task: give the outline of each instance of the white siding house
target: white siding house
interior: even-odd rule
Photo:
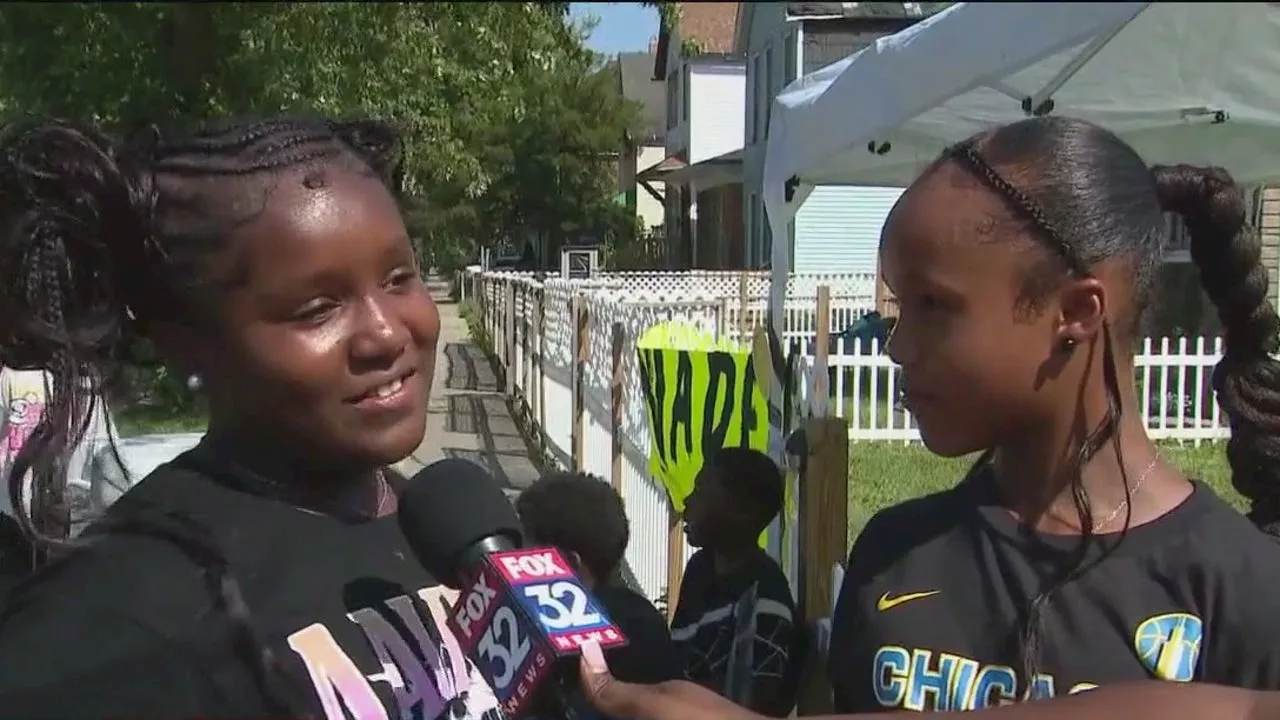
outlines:
[[[618,90],[622,97],[639,105],[640,112],[636,126],[630,129],[624,138],[620,152],[618,187],[628,206],[633,209],[642,228],[646,231],[664,226],[664,199],[665,189],[661,180],[637,181],[637,175],[661,162],[665,156],[665,88],[662,82],[653,80],[654,53],[652,52],[620,53],[616,61]]]
[[[761,188],[766,140],[773,100],[782,89],[802,75],[838,59],[859,46],[915,22],[904,15],[903,6],[919,5],[914,3],[798,3],[766,2],[741,4],[738,18],[736,48],[746,56],[748,90],[744,116],[743,182],[748,194],[744,209],[744,223],[747,228],[747,261],[751,267],[766,267],[774,240],[765,218]],[[902,190],[845,186],[818,186],[799,211],[789,231],[794,272],[876,272],[878,240],[883,223]],[[898,6],[897,17],[861,17],[867,6]],[[844,51],[832,58],[832,50]]]
[[[689,52],[680,27],[662,30],[654,76],[666,78],[667,117],[665,159],[650,175],[662,177],[667,187],[665,217],[672,267],[721,268],[741,266],[743,257],[741,182],[739,154],[743,146],[746,72],[743,62],[727,52]],[[681,10],[686,16],[701,15],[695,19],[703,26],[713,23],[716,12],[724,16],[724,26],[731,30],[737,3],[684,3]],[[731,32],[725,32],[725,44],[732,42]]]

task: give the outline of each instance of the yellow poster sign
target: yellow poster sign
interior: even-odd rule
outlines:
[[[670,322],[657,325],[646,331],[637,342],[643,391],[648,414],[651,440],[649,470],[665,487],[676,510],[681,512],[705,457],[721,447],[747,447],[767,452],[769,441],[768,403],[757,384],[754,363],[749,349],[731,343],[715,341],[710,334],[686,323]]]

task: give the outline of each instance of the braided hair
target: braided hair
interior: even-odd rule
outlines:
[[[1207,294],[1217,308],[1225,336],[1225,354],[1213,372],[1212,385],[1232,431],[1226,449],[1235,488],[1251,502],[1250,519],[1269,534],[1280,537],[1280,363],[1272,357],[1280,340],[1280,319],[1268,299],[1268,273],[1261,261],[1261,245],[1257,233],[1247,225],[1244,197],[1230,176],[1221,168],[1146,166],[1141,157],[1115,134],[1082,120],[1050,116],[1027,119],[966,140],[948,149],[943,156],[975,177],[1001,199],[1049,252],[1030,266],[1022,282],[1020,303],[1033,309],[1062,276],[1087,277],[1096,263],[1117,256],[1131,263],[1136,304],[1121,328],[1103,325],[1103,377],[1108,402],[1103,421],[1080,443],[1071,490],[1083,535],[1067,565],[1031,603],[1021,635],[1023,674],[1029,684],[1036,675],[1041,614],[1051,594],[1084,574],[1093,563],[1087,562],[1095,522],[1078,471],[1109,441],[1120,453],[1118,429],[1122,411],[1120,385],[1115,359],[1116,340],[1136,334],[1141,313],[1149,299],[1168,239],[1167,212],[1179,216],[1191,238],[1191,256]],[[1126,532],[1131,518],[1130,487],[1125,482]],[[977,461],[987,463],[990,451]]]
[[[340,168],[380,178],[396,191],[400,172],[397,133],[388,125],[367,119],[346,122],[284,117],[257,121],[221,122],[176,135],[150,127],[119,141],[90,126],[55,120],[23,119],[0,128],[0,359],[9,367],[47,370],[50,378],[46,412],[12,464],[8,489],[19,525],[34,551],[67,550],[68,507],[62,461],[83,438],[106,381],[114,377],[136,341],[158,322],[190,326],[206,322],[226,278],[214,280],[208,266],[235,230],[262,212],[274,183],[284,171],[306,171],[303,182],[311,188],[325,184],[325,170]],[[270,688],[277,683],[275,658],[254,635],[245,602],[209,532],[181,518],[167,517],[158,522],[120,526],[111,530],[146,534],[175,544],[204,570],[216,606],[231,619],[235,643],[255,671],[264,692],[286,714],[293,703]],[[23,479],[29,475],[34,486],[32,509],[23,502]]]

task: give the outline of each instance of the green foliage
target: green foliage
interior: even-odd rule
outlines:
[[[475,260],[478,245],[537,234],[553,239],[580,234],[626,237],[611,199],[616,192],[616,157],[624,132],[639,112],[617,94],[613,68],[585,47],[585,28],[571,23],[567,3],[58,3],[0,4],[0,109],[90,120],[119,131],[168,122],[291,111],[343,117],[372,115],[393,121],[403,130],[407,222],[425,261],[446,271]]]
[[[414,198],[413,226],[424,246],[445,257],[473,256],[476,243],[535,229],[551,233],[588,225],[611,195],[609,153],[615,152],[632,111],[616,94],[611,73],[599,72],[600,60],[585,47],[582,29],[570,24],[567,3],[63,3],[7,4],[0,6],[0,106],[92,120],[122,129],[145,123],[293,110],[338,116],[369,115],[395,120],[405,134],[406,192]]]
[[[659,15],[660,23],[662,28],[669,29],[677,27],[681,16],[680,9],[680,4],[677,2],[644,2],[640,4],[655,8]]]

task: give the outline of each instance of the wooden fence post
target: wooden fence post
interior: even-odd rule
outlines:
[[[572,427],[571,444],[573,469],[581,472],[585,468],[584,445],[584,422],[585,406],[583,374],[589,358],[590,340],[589,313],[586,307],[585,296],[574,294],[571,304],[575,330],[574,335],[575,346],[573,354],[574,360],[573,373]]]
[[[545,326],[545,307],[546,293],[545,286],[538,288],[535,309],[535,323],[534,327],[537,339],[537,371],[536,384],[538,401],[537,406],[537,419],[539,431],[545,436],[546,421],[545,402],[545,380],[546,376],[544,350]]]
[[[532,293],[532,286],[522,286],[519,318],[521,346],[520,356],[521,360],[521,399],[526,413],[532,412],[533,394],[531,385],[532,377],[532,364],[531,352],[533,344],[530,331],[530,305]]]
[[[504,334],[504,355],[502,362],[505,379],[506,394],[509,398],[514,394],[516,385],[516,369],[511,366],[514,361],[516,342],[516,282],[512,280],[507,283],[505,291]]]
[[[668,563],[666,598],[666,612],[668,623],[673,620],[679,597],[683,574],[685,545],[683,517],[675,511],[674,505],[669,502],[668,510],[669,514],[669,523],[667,555]]]
[[[826,284],[818,286],[815,313],[815,329],[816,333],[814,350],[816,366],[826,368],[829,358],[830,330],[830,288]],[[829,402],[829,369],[819,373],[815,373],[814,382],[814,400]]]
[[[799,486],[799,555],[801,562],[800,605],[811,628],[818,619],[831,617],[833,609],[832,567],[846,559],[848,551],[848,525],[849,442],[847,422],[842,417],[811,417],[805,422],[806,456],[803,461]],[[822,658],[815,641],[812,654],[807,658],[799,702],[799,716],[823,714],[831,711],[830,691]]]
[[[738,319],[740,332],[739,341],[744,343],[749,342],[753,331],[753,324],[748,317],[748,312],[750,297],[750,275],[744,271],[739,274],[739,315]]]
[[[496,280],[491,280],[486,291],[486,300],[488,307],[486,314],[487,326],[490,346],[487,350],[497,356],[501,351],[498,332],[500,304],[498,294]]]
[[[622,439],[625,396],[624,392],[626,379],[625,375],[623,351],[624,347],[624,325],[620,322],[614,322],[612,326],[611,341],[612,370],[611,375],[611,461],[610,480],[614,489],[621,492],[622,486],[623,450]]]

